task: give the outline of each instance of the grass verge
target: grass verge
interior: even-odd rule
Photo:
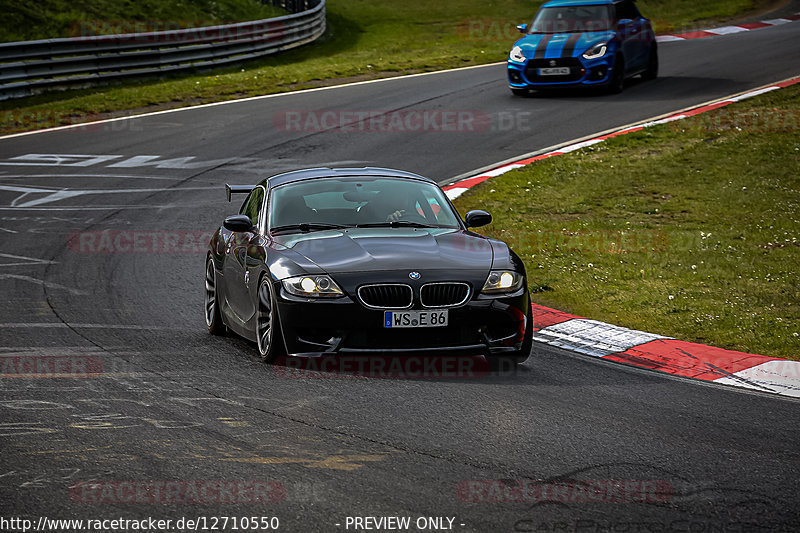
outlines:
[[[155,80],[135,81],[86,89],[50,92],[31,97],[0,102],[0,133],[10,133],[89,121],[99,118],[300,89],[349,81],[503,61],[519,34],[514,29],[517,24],[529,21],[541,2],[513,0],[500,4],[483,0],[442,0],[438,2],[408,2],[400,4],[386,0],[330,0],[328,4],[328,32],[323,40],[303,48],[213,73],[184,75]],[[638,4],[641,11],[655,21],[658,33],[677,29],[705,27],[718,20],[762,8],[772,0],[677,0],[669,3],[658,0],[641,0]],[[126,14],[114,12],[110,17],[132,18]],[[7,33],[8,17],[3,24]]]
[[[469,191],[455,201],[460,212],[483,207],[496,216],[484,232],[507,241],[526,262],[534,302],[613,324],[735,350],[800,360],[800,92],[799,84],[684,120],[650,128],[507,173]]]

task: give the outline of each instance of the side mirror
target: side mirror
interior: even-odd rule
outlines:
[[[253,224],[248,215],[238,214],[240,215],[233,215],[226,218],[223,223],[223,227],[233,232],[247,232],[253,230]]]
[[[472,210],[467,213],[465,217],[465,221],[468,228],[473,227],[480,227],[488,225],[492,222],[492,216],[488,212],[480,210]]]
[[[521,24],[516,26],[517,31],[524,34],[527,33],[527,24]]]
[[[620,19],[617,24],[617,30],[620,31],[624,31],[633,23],[632,19],[626,19],[628,18],[624,19]]]

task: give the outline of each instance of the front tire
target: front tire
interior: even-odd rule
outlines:
[[[224,335],[226,332],[226,327],[223,322],[219,308],[219,302],[217,296],[217,290],[216,273],[213,258],[208,256],[206,264],[205,314],[206,322],[209,333],[213,335]]]
[[[622,92],[624,88],[625,75],[624,68],[624,61],[621,55],[616,55],[614,63],[612,77],[608,85],[608,92],[611,94],[618,94]]]
[[[259,354],[263,362],[271,363],[286,352],[282,337],[270,278],[267,274],[260,280],[258,291],[258,302],[256,322],[256,337]]]

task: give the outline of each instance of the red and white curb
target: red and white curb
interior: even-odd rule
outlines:
[[[578,317],[533,303],[534,321],[534,340],[575,352],[608,360],[700,380],[800,398],[800,362],[728,350],[687,342]]]
[[[661,35],[656,37],[656,42],[664,42],[679,41],[691,39],[698,39],[743,32],[789,23],[795,21],[800,20],[800,13],[798,13],[784,18],[780,18],[745,24],[724,26],[716,28],[670,35]]]
[[[728,350],[682,341],[659,335],[625,328],[572,315],[533,303],[534,319],[534,340],[582,354],[695,379],[800,398],[800,362]],[[800,76],[786,80],[655,120],[637,124],[603,135],[512,162],[454,183],[443,188],[450,199],[454,199],[478,184],[513,170],[547,158],[567,153],[602,142],[607,139],[641,130],[647,127],[683,119],[716,109],[761,94],[800,83]]]

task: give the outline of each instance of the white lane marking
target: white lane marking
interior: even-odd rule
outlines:
[[[44,192],[41,190],[35,190],[28,192],[26,192],[11,202],[11,207],[31,207],[61,200],[82,195],[82,191],[73,191],[63,190],[54,192],[44,197],[34,200],[30,200],[24,203],[18,204],[18,201],[25,197],[31,192]],[[1,185],[0,189],[5,189]]]
[[[8,185],[0,185],[0,190],[23,193],[11,202],[9,207],[16,208],[29,208],[73,197],[86,195],[109,194],[124,194],[139,193],[162,192],[176,192],[194,190],[219,190],[219,187],[190,187],[168,188],[146,188],[124,189],[96,189],[74,190],[65,189],[59,190],[55,190],[51,189]],[[32,193],[48,194],[41,198],[20,203],[23,198]]]
[[[588,319],[573,319],[561,323],[545,327],[534,334],[534,340],[596,357],[604,357],[611,354],[625,351],[633,347],[658,339],[667,339],[668,337],[626,328]]]
[[[130,168],[153,167],[161,169],[194,169],[220,166],[233,162],[236,158],[228,158],[212,160],[196,161],[196,156],[187,156],[169,159],[161,159],[161,155],[141,155],[131,156],[122,161],[111,162],[127,156],[117,155],[52,154],[33,153],[13,157],[4,161],[0,161],[0,165],[5,166],[83,167],[88,167],[98,165],[105,165],[109,168]]]
[[[106,162],[123,157],[122,155],[95,155],[73,154],[25,154],[27,155],[17,156],[0,163],[0,165],[7,166],[58,166],[85,167]]]
[[[276,170],[286,169],[291,170],[308,162],[296,159],[284,159],[277,166],[274,160],[242,157],[234,157],[211,160],[195,160],[196,156],[186,156],[169,159],[159,159],[163,156],[147,155],[123,156],[128,158],[123,161],[104,160],[101,156],[74,156],[67,154],[26,154],[0,163],[5,166],[41,166],[50,168],[57,167],[64,167],[104,165],[108,168],[134,168],[153,167],[159,169],[187,169],[191,170],[224,166],[226,171],[235,172],[241,171],[263,173],[265,168]],[[155,179],[177,180],[181,178],[116,174],[56,174],[52,175],[32,174],[11,174],[0,171],[0,179],[10,179],[30,177],[92,177]],[[353,166],[366,164],[370,161],[358,160],[340,160],[316,163],[321,167]],[[81,161],[80,165],[73,164],[76,160]],[[75,158],[89,158],[84,160]]]
[[[0,173],[0,179],[4,180],[9,179],[14,179],[45,178],[49,179],[64,178],[93,178],[116,179],[144,179],[165,180],[172,181],[181,179],[177,177],[165,176],[155,176],[124,174],[105,174],[103,173],[95,174],[14,174]]]
[[[156,168],[177,169],[194,169],[218,166],[224,165],[231,162],[235,158],[227,158],[214,160],[200,161],[194,161],[196,156],[188,156],[164,160],[158,155],[139,155],[107,166],[110,168],[135,168],[153,166]]]
[[[580,142],[560,149],[557,151],[563,154],[571,152],[590,146],[603,142],[603,139],[591,139],[586,141]]]
[[[0,257],[2,257],[14,260],[23,260],[19,261],[10,263],[0,263],[0,267],[6,266],[25,265],[41,265],[56,264],[56,262],[42,259],[25,256],[22,256],[4,253],[0,253]]]
[[[753,97],[776,90],[780,89],[782,87],[774,86],[765,87],[749,92],[732,97],[726,100],[733,102],[737,102],[749,98]]]
[[[18,232],[14,230],[9,229],[1,227],[0,226],[0,231],[3,231],[8,233],[17,234]]]
[[[766,388],[785,396],[800,397],[800,362],[785,360],[772,360],[734,373],[730,376],[726,376],[712,381],[717,383],[761,390]]]
[[[181,203],[180,205],[174,204],[148,205],[115,205],[93,206],[59,207],[48,206],[42,207],[27,207],[23,208],[17,207],[4,207],[0,206],[0,211],[87,211],[141,209],[173,209],[177,207],[185,208],[202,207],[213,207],[207,204],[191,204]]]
[[[52,289],[64,290],[74,295],[84,295],[88,294],[87,292],[56,283],[42,280],[28,276],[9,274],[0,274],[0,280],[7,279],[18,280],[33,283],[44,287]]]

